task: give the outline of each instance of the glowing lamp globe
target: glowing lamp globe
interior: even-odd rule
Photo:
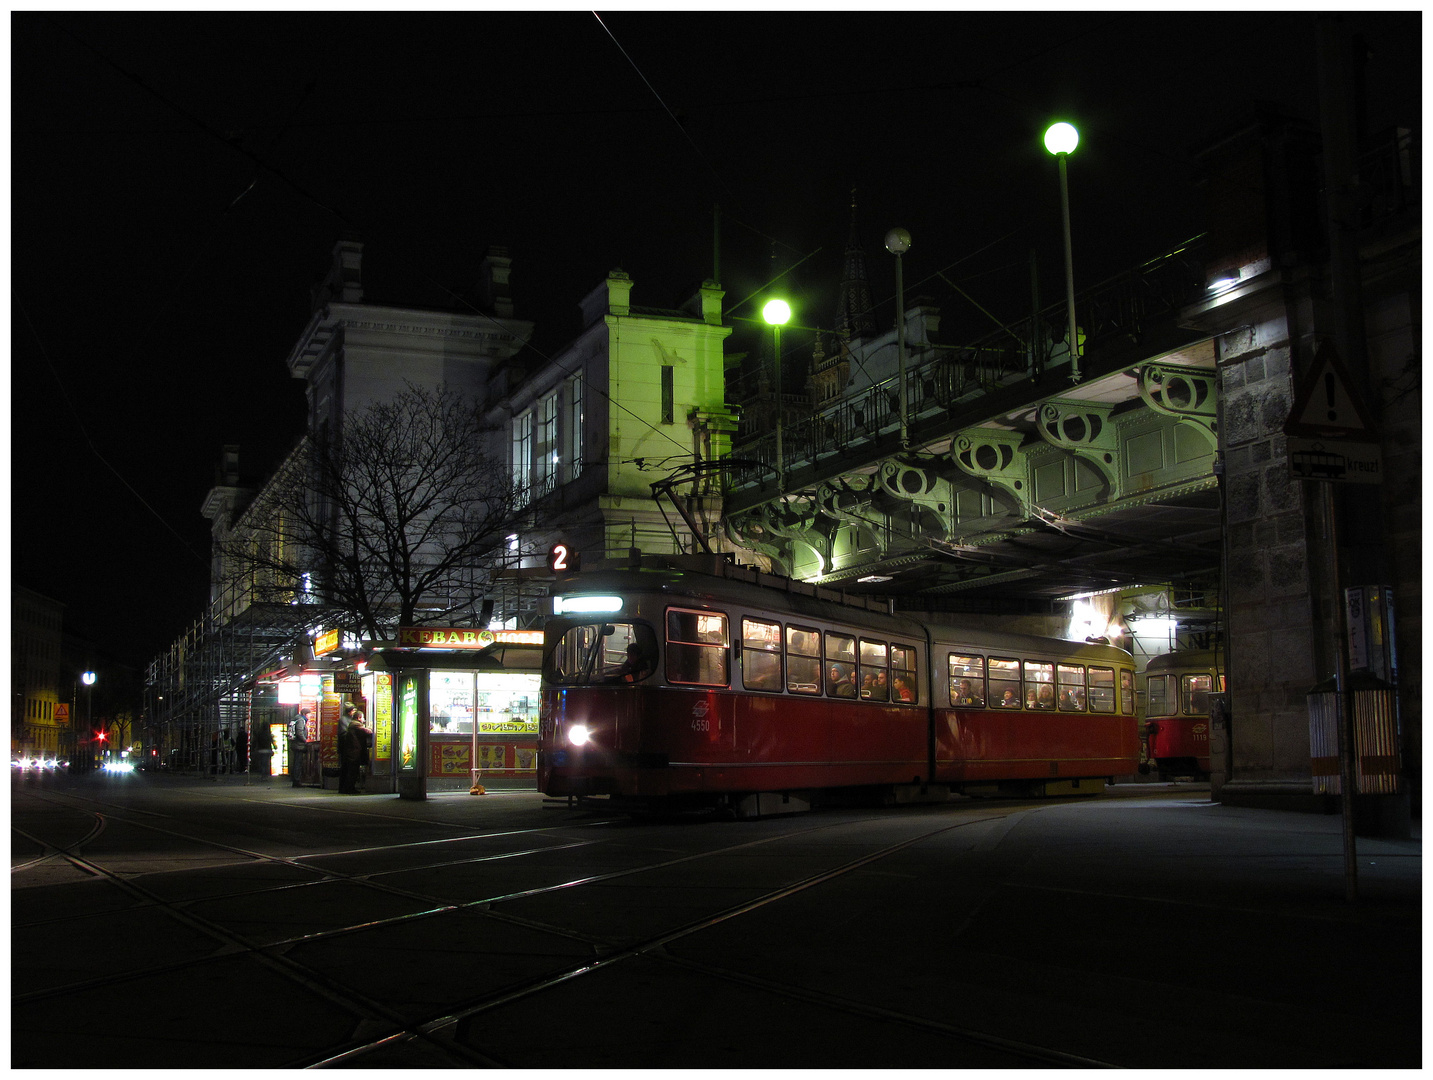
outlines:
[[[893,228],[885,235],[884,245],[891,254],[899,255],[909,250],[911,245],[911,237],[908,231],[903,228]]]
[[[772,299],[763,307],[762,314],[766,323],[775,326],[783,325],[788,322],[791,316],[791,310],[789,305],[786,301],[779,299]]]
[[[1055,155],[1068,154],[1074,151],[1078,145],[1079,137],[1078,133],[1074,126],[1066,122],[1059,122],[1050,126],[1044,134],[1044,144],[1047,151]]]

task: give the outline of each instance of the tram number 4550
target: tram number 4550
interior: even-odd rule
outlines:
[[[706,732],[710,730],[709,707],[706,702],[698,702],[693,708],[692,730],[699,732]]]

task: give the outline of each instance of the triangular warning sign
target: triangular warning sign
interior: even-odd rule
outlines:
[[[1331,344],[1324,344],[1319,349],[1310,368],[1298,385],[1294,402],[1283,430],[1286,435],[1312,437],[1374,438],[1373,424],[1343,365],[1335,347]]]

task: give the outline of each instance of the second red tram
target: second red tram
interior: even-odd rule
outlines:
[[[608,571],[567,578],[554,588],[554,614],[546,626],[538,759],[539,787],[549,796],[607,795],[625,799],[710,804],[763,813],[832,789],[885,788],[899,798],[959,791],[971,794],[1061,794],[1102,792],[1107,778],[1136,773],[1139,755],[1132,657],[1118,647],[922,623],[860,602],[831,602],[808,585],[767,586],[784,580],[730,567],[725,578],[663,570]]]
[[[1227,691],[1221,656],[1213,650],[1189,650],[1152,657],[1147,663],[1145,672],[1144,727],[1149,756],[1162,779],[1180,776],[1210,777],[1210,695]]]

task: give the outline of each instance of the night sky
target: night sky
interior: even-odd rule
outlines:
[[[908,299],[924,295],[943,309],[942,341],[979,337],[993,327],[945,279],[1004,320],[1029,311],[1031,248],[1038,252],[1043,303],[1059,299],[1062,272],[1057,169],[1038,139],[1051,119],[1072,119],[1082,132],[1069,175],[1077,289],[1164,252],[1205,227],[1190,152],[1260,99],[1317,121],[1313,15],[1302,13],[1021,12],[904,14],[567,12],[370,14],[12,13],[12,580],[67,603],[67,628],[142,666],[200,615],[207,593],[208,524],[199,513],[223,444],[239,444],[243,469],[258,481],[302,432],[303,391],[285,367],[337,238],[362,240],[367,300],[460,310],[472,298],[479,262],[492,243],[510,249],[517,316],[537,321],[534,349],[550,356],[578,331],[577,303],[617,265],[633,275],[635,305],[675,308],[713,271],[712,205],[721,204],[721,276],[737,349],[752,349],[754,305],[736,306],[780,271],[800,325],[831,327],[854,186],[880,326],[893,319],[894,272],[880,238],[898,224],[914,237],[904,265]],[[1420,122],[1422,15],[1412,10],[1346,17],[1373,52],[1368,89],[1372,128]]]

